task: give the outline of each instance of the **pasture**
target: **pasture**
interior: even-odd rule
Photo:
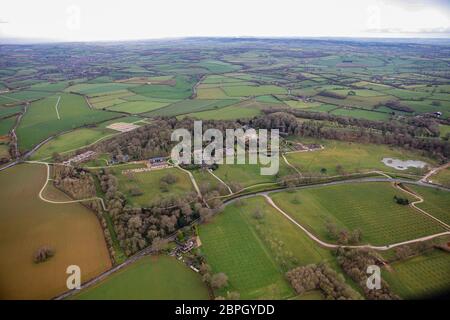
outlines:
[[[51,157],[54,152],[60,153],[66,153],[80,148],[91,144],[101,139],[112,135],[117,133],[116,131],[108,129],[92,128],[82,128],[57,136],[48,142],[43,145],[32,155],[31,160],[37,160],[42,159],[47,160]]]
[[[256,109],[257,108],[234,106],[230,106],[217,109],[186,114],[182,117],[190,117],[199,119],[204,120],[233,120],[238,119],[251,118],[260,114],[261,114],[260,110]]]
[[[292,169],[286,166],[286,165],[280,156],[279,168],[279,172],[275,175],[261,175],[260,169],[262,165],[256,164],[225,164],[219,165],[218,169],[214,171],[215,174],[227,183],[235,182],[239,183],[243,187],[245,187],[261,183],[272,183],[277,181],[278,177],[294,173]]]
[[[0,136],[7,135],[11,131],[14,126],[16,122],[16,117],[12,116],[14,117],[11,117],[3,119],[0,120]]]
[[[301,139],[302,143],[312,142],[324,145],[325,149],[309,152],[288,153],[286,157],[291,164],[295,166],[302,172],[307,172],[316,175],[332,175],[353,173],[358,172],[365,172],[373,170],[379,170],[387,172],[418,174],[422,176],[424,169],[412,168],[403,171],[399,171],[385,165],[382,161],[383,158],[390,158],[404,160],[421,160],[433,166],[437,163],[433,160],[425,157],[416,152],[394,148],[385,145],[363,144],[330,140],[317,140]]]
[[[322,239],[330,242],[334,241],[327,230],[326,226],[328,222],[335,224],[338,230],[345,228],[351,231],[359,228],[362,233],[362,243],[368,243],[374,245],[385,245],[417,238],[445,231],[439,224],[411,207],[397,204],[393,199],[394,195],[415,200],[405,193],[392,187],[389,183],[379,182],[358,183],[316,187],[301,189],[291,192],[272,193],[271,197],[277,205],[299,223]]]
[[[22,164],[0,172],[0,185],[9,187],[4,188],[0,196],[0,253],[3,258],[0,262],[0,299],[48,299],[67,290],[66,285],[66,267],[75,264],[81,267],[83,282],[97,275],[110,268],[111,264],[100,224],[94,213],[79,203],[63,204],[50,204],[39,199],[38,193],[46,178],[46,168],[41,165]],[[56,254],[48,261],[38,264],[33,263],[33,256],[37,249],[44,245],[52,246]],[[50,186],[50,193],[59,200],[70,200],[66,195]]]
[[[108,120],[119,116],[113,113],[90,109],[87,105],[84,98],[78,95],[68,94],[61,94],[52,96],[32,103],[23,117],[17,130],[17,134],[19,141],[19,148],[22,150],[28,150],[40,142],[53,135],[87,125],[89,125]],[[58,108],[60,119],[58,119],[55,107],[59,96],[61,96]]]
[[[71,298],[79,300],[116,300],[120,299],[143,300],[205,300],[209,299],[208,291],[200,276],[186,266],[181,262],[172,257],[162,255],[160,256],[147,256],[140,259],[124,269],[117,272],[98,284],[79,293]]]
[[[221,108],[229,106],[238,102],[238,100],[229,99],[227,100],[202,100],[199,99],[195,100],[184,100],[170,105],[166,107],[161,108],[144,114],[150,116],[174,116],[193,113],[208,110],[219,110]]]
[[[138,205],[145,206],[152,202],[157,197],[178,195],[182,195],[194,191],[191,181],[186,173],[176,168],[172,168],[136,173],[122,173],[123,170],[130,169],[126,166],[121,166],[116,168],[112,169],[119,182],[119,190],[123,192],[129,202]],[[160,187],[160,180],[169,173],[178,179],[174,184],[170,184],[167,186],[167,190],[162,190]],[[142,194],[134,197],[131,190],[136,188],[143,192]]]

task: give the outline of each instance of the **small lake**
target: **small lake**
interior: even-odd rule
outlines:
[[[423,168],[429,165],[425,162],[418,160],[402,160],[390,158],[383,158],[382,161],[385,165],[393,168],[397,170],[406,170],[411,167],[414,168]]]

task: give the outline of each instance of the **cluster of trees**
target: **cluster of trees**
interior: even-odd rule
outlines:
[[[325,264],[315,264],[294,268],[286,273],[286,277],[298,295],[311,290],[320,290],[327,300],[353,300],[358,299],[358,295],[346,284],[342,275],[338,274],[331,268]]]
[[[170,191],[169,190],[169,185],[172,185],[176,183],[179,179],[178,177],[172,174],[168,173],[160,179],[160,183],[159,181],[161,191],[166,192]]]
[[[256,128],[264,128],[268,129],[277,128],[286,134],[324,139],[332,139],[351,142],[383,144],[400,147],[407,149],[413,149],[420,150],[425,154],[433,156],[444,162],[450,155],[450,143],[441,139],[433,139],[420,137],[420,136],[439,135],[439,129],[435,127],[436,123],[428,126],[429,121],[426,118],[410,120],[407,124],[396,121],[381,122],[347,117],[336,116],[325,113],[315,113],[298,110],[285,110],[288,112],[277,112],[274,110],[265,110],[266,115],[260,116],[250,120],[250,124]],[[338,128],[325,126],[323,123],[314,121],[299,122],[296,117],[302,117],[314,120],[324,120],[336,122],[344,126],[351,126],[358,127],[360,130],[342,130]]]
[[[344,245],[351,244],[359,244],[362,239],[362,231],[358,228],[351,231],[345,228],[341,228],[339,229],[336,224],[333,223],[328,221],[326,224],[326,228],[329,236],[331,239],[336,240],[338,244]]]
[[[143,208],[133,208],[128,205],[124,196],[118,189],[118,183],[116,177],[110,173],[107,169],[99,170],[98,176],[102,190],[105,194],[105,197],[118,239],[127,256],[129,256],[150,245],[156,251],[163,250],[167,244],[165,238],[173,233],[177,230],[186,226],[198,218],[208,220],[217,208],[209,209],[197,197],[196,193],[189,193],[182,197],[174,195],[162,198],[156,199],[147,207]]]
[[[346,95],[342,95],[338,93],[331,91],[327,91],[325,90],[318,93],[318,95],[325,97],[327,97],[337,99],[346,99]]]
[[[94,197],[96,196],[96,190],[93,178],[90,173],[86,171],[81,168],[58,165],[55,165],[53,170],[54,174],[54,185],[68,194],[73,198],[78,199],[84,199]]]
[[[109,153],[115,158],[120,159],[125,155],[129,156],[129,160],[140,160],[158,156],[169,156],[172,148],[177,142],[171,142],[171,135],[174,130],[180,128],[188,129],[193,134],[193,119],[189,118],[185,118],[181,120],[174,118],[159,118],[153,120],[151,124],[144,126],[132,131],[114,137],[96,144],[95,149],[99,152],[105,152]],[[225,132],[225,129],[232,129],[241,127],[239,121],[203,121],[203,132],[210,128],[215,128]],[[193,165],[192,169],[197,169],[199,165]]]
[[[409,205],[409,199],[407,198],[399,197],[396,195],[395,194],[393,198],[396,203],[400,205]]]
[[[341,248],[337,250],[337,259],[339,264],[346,274],[359,285],[362,289],[366,298],[374,300],[396,300],[400,298],[397,295],[391,292],[388,284],[381,278],[381,289],[369,289],[367,285],[367,280],[369,275],[367,272],[367,267],[373,265],[379,264],[381,260],[376,254],[369,250],[361,250]]]
[[[206,262],[202,262],[199,269],[202,276],[203,282],[210,288],[214,290],[219,290],[228,287],[229,283],[228,282],[228,276],[223,272],[212,274],[212,268]],[[240,293],[233,291],[228,291],[226,297],[218,296],[214,299],[219,300],[240,300]]]
[[[38,248],[34,255],[33,260],[36,263],[41,263],[46,261],[52,257],[53,257],[55,253],[53,249],[51,247],[47,246],[43,246],[43,247]]]
[[[395,260],[404,260],[409,258],[423,253],[429,250],[433,249],[434,245],[431,241],[427,241],[423,242],[419,242],[401,246],[397,247],[394,249],[395,253]],[[447,248],[446,243],[443,247],[443,248]]]
[[[59,189],[76,199],[84,199],[96,197],[96,189],[93,176],[87,171],[81,168],[65,166],[54,166],[54,173],[55,177],[54,181],[54,185]],[[115,262],[116,256],[112,236],[105,217],[102,213],[103,209],[100,202],[96,200],[88,202],[82,202],[82,204],[93,210],[96,214],[104,233],[105,239],[111,259]]]
[[[405,105],[400,102],[401,101],[395,100],[391,100],[386,102],[381,103],[376,106],[377,107],[385,106],[393,110],[411,113],[415,112],[414,111],[414,110],[408,106]]]

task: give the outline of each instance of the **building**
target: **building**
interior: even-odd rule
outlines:
[[[156,157],[148,159],[148,162],[150,167],[163,167],[167,166],[167,158],[165,157]]]

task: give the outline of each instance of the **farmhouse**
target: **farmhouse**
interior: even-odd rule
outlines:
[[[168,166],[167,162],[167,158],[165,157],[156,157],[148,159],[148,161],[149,167],[154,168],[161,168],[166,167]]]

